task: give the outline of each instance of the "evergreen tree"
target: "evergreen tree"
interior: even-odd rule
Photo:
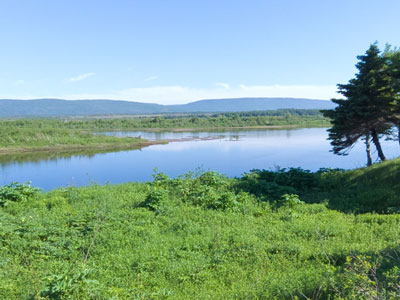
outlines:
[[[371,159],[369,142],[370,137],[376,148],[379,158],[383,161],[386,159],[381,146],[379,138],[381,134],[388,134],[393,126],[392,120],[393,110],[393,102],[396,97],[391,72],[388,61],[387,56],[381,55],[376,43],[371,45],[365,54],[357,57],[359,61],[356,65],[358,72],[355,77],[346,84],[338,84],[338,92],[343,95],[346,99],[333,99],[331,100],[339,105],[333,111],[324,111],[325,116],[332,118],[332,127],[329,131],[329,138],[333,147],[333,153],[346,155],[349,151],[360,138],[365,138],[368,164],[372,164]]]
[[[400,49],[393,49],[388,45],[386,48],[384,55],[388,61],[389,69],[390,74],[392,82],[392,86],[394,97],[392,103],[392,112],[390,116],[389,121],[393,123],[395,129],[392,135],[393,139],[398,140],[400,146]]]
[[[327,110],[323,111],[324,115],[331,119],[332,126],[329,130],[329,139],[332,140],[331,144],[333,147],[333,153],[340,155],[347,155],[357,141],[361,138],[365,139],[367,159],[367,165],[372,165],[372,159],[370,147],[370,134],[368,128],[364,127],[360,119],[356,117],[356,113],[352,109],[351,105],[352,103],[346,100],[340,99],[332,99],[333,102],[337,104],[336,110]]]

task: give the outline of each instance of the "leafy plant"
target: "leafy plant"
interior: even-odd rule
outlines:
[[[153,211],[155,211],[161,208],[163,203],[163,202],[167,201],[168,197],[168,192],[164,189],[162,188],[156,187],[152,189],[151,189],[146,198],[141,204],[140,206],[145,207]]]
[[[282,202],[283,206],[289,207],[290,208],[294,208],[295,206],[305,204],[305,202],[301,201],[298,195],[296,194],[284,194],[282,197]]]
[[[6,206],[10,202],[19,202],[28,200],[35,196],[35,195],[39,193],[40,189],[31,186],[31,183],[24,183],[12,182],[11,184],[0,187],[0,206]]]
[[[89,269],[85,268],[74,272],[72,271],[66,271],[58,275],[52,275],[48,276],[45,280],[45,284],[40,293],[40,297],[44,297],[47,299],[57,300],[66,299],[76,299],[82,297],[83,294],[94,296],[99,284],[97,280],[88,279],[93,270]]]

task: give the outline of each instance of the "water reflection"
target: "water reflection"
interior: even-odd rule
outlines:
[[[123,137],[139,137],[150,140],[159,140],[192,139],[202,139],[212,137],[217,137],[230,139],[235,140],[239,140],[240,137],[254,137],[258,138],[272,136],[281,136],[283,131],[287,132],[288,135],[290,135],[290,131],[302,130],[300,129],[292,129],[288,130],[276,129],[258,129],[246,130],[240,129],[242,130],[224,130],[202,131],[159,131],[155,132],[147,131],[132,131],[126,132],[122,131],[118,132],[110,132],[98,133],[112,136]]]
[[[97,155],[101,153],[108,153],[112,152],[115,153],[127,150],[74,150],[70,152],[34,152],[11,154],[6,154],[0,155],[0,166],[5,167],[8,165],[14,164],[35,163],[42,164],[40,163],[47,162],[56,161],[61,159],[66,160],[73,158],[83,158],[90,159]],[[136,149],[131,150],[140,150],[141,148]]]
[[[348,156],[343,157],[334,155],[330,152],[331,146],[326,139],[328,135],[325,128],[310,128],[308,129],[276,130],[259,130],[188,132],[153,132],[143,131],[106,133],[118,136],[140,136],[147,139],[168,139],[173,140],[184,139],[184,142],[173,142],[145,147],[140,150],[108,151],[99,152],[49,153],[40,153],[0,156],[0,185],[16,181],[25,182],[31,180],[34,185],[46,189],[51,189],[61,186],[75,185],[80,186],[95,182],[100,184],[111,183],[120,183],[130,181],[145,181],[152,180],[153,169],[156,168],[172,177],[178,176],[201,167],[206,170],[214,170],[232,176],[238,176],[252,169],[273,169],[279,167],[301,167],[305,169],[316,170],[322,167],[341,168],[353,168],[365,166],[365,149],[362,143],[356,145]],[[399,156],[399,148],[396,142],[382,141],[385,152],[388,158]]]

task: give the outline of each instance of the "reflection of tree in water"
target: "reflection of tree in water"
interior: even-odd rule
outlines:
[[[127,149],[119,150],[78,150],[66,152],[34,152],[26,153],[10,154],[6,154],[0,155],[0,165],[3,167],[16,163],[19,164],[30,162],[28,163],[40,163],[46,161],[56,161],[62,159],[71,159],[72,157],[83,158],[87,158],[91,159],[97,154],[127,151]],[[136,149],[128,149],[131,150],[141,150],[141,148]]]

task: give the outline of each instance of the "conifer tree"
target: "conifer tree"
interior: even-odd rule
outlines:
[[[346,84],[338,84],[338,92],[343,95],[346,99],[331,99],[338,105],[333,111],[324,111],[324,115],[332,119],[332,127],[329,131],[329,138],[333,147],[333,153],[346,155],[349,151],[360,138],[365,138],[368,163],[371,164],[371,159],[369,143],[370,136],[376,148],[379,157],[382,162],[386,159],[379,139],[382,134],[389,134],[393,125],[392,121],[394,100],[397,96],[393,87],[392,72],[386,55],[381,55],[376,43],[371,45],[365,54],[357,57],[359,61],[356,65],[358,72],[355,77]]]
[[[385,50],[384,54],[387,60],[388,60],[389,70],[392,82],[392,86],[394,97],[392,103],[392,112],[389,117],[389,121],[393,123],[395,129],[392,135],[394,139],[398,140],[400,146],[400,49],[392,49],[389,44]]]

